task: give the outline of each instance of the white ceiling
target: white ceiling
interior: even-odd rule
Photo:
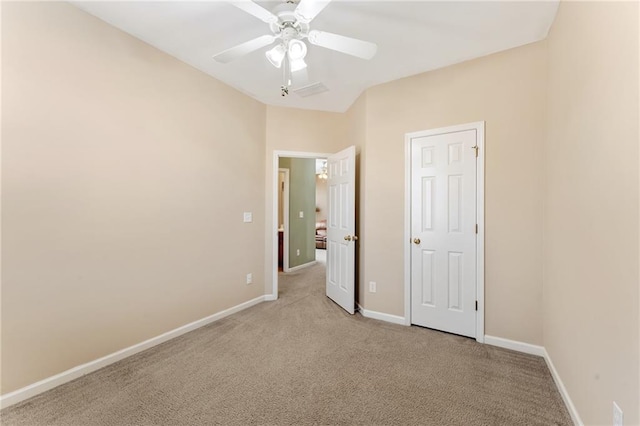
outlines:
[[[545,38],[556,14],[558,1],[465,2],[449,1],[349,1],[333,0],[312,23],[310,27],[378,43],[378,53],[372,60],[367,61],[308,44],[306,76],[294,74],[293,89],[321,81],[330,91],[304,98],[293,93],[286,97],[281,96],[282,71],[269,64],[264,54],[268,46],[228,64],[221,64],[211,59],[214,54],[248,40],[270,32],[267,24],[224,1],[192,2],[186,1],[140,2],[71,2],[76,6],[101,19],[266,104],[309,109],[344,112],[366,88],[385,82],[435,69],[537,41]],[[270,11],[279,1],[257,1]]]

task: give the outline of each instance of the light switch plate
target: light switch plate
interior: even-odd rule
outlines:
[[[244,212],[244,222],[247,223],[251,223],[252,221],[252,212]]]
[[[299,213],[299,218],[304,218],[304,213],[305,212],[301,211]]]

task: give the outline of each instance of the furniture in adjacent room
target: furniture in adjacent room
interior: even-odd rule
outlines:
[[[326,219],[321,221],[316,222],[316,230],[315,235],[316,249],[326,249],[327,243],[327,234]]]

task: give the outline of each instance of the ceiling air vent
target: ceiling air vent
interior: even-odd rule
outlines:
[[[307,97],[311,96],[328,91],[329,90],[323,83],[319,82],[299,88],[291,90],[301,97]]]

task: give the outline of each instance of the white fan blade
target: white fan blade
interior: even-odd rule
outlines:
[[[236,7],[246,12],[267,23],[273,23],[278,22],[278,17],[269,11],[265,9],[259,5],[250,0],[229,0],[230,3]]]
[[[294,12],[294,14],[298,20],[307,23],[311,21],[329,4],[331,0],[301,0]]]
[[[371,59],[377,53],[377,45],[374,43],[326,32],[313,30],[308,33],[308,39],[310,43],[316,45],[344,53],[364,59]]]
[[[270,44],[276,39],[273,35],[264,35],[248,41],[226,50],[215,55],[212,57],[217,61],[223,63],[228,63],[238,58]]]

